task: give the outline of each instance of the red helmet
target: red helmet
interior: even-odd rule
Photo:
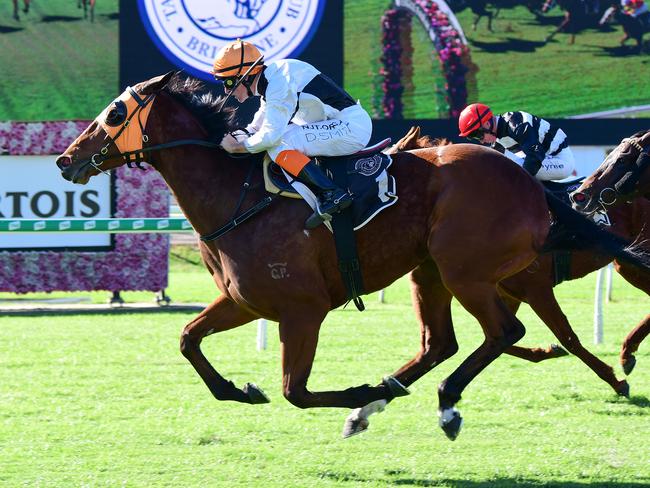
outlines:
[[[479,103],[473,103],[475,104],[468,105],[461,113],[459,117],[459,128],[461,137],[465,137],[481,127],[485,123],[490,120],[493,116],[491,109],[486,105]]]

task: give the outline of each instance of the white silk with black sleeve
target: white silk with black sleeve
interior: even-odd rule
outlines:
[[[255,153],[267,151],[273,160],[284,150],[297,150],[308,156],[338,156],[353,153],[365,147],[370,139],[372,130],[372,122],[367,112],[344,91],[310,64],[297,60],[281,60],[269,63],[262,74],[257,89],[261,97],[260,107],[246,130],[251,135],[242,141],[248,152]]]

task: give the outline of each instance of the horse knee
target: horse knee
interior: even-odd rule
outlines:
[[[184,357],[189,358],[192,352],[196,350],[201,342],[200,338],[196,338],[192,336],[190,327],[186,326],[182,332],[180,338],[180,351]]]
[[[285,386],[283,389],[283,396],[293,405],[299,408],[304,409],[309,407],[307,400],[308,400],[308,393],[305,388]]]

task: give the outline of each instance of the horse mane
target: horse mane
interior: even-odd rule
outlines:
[[[179,71],[172,77],[163,90],[187,109],[196,117],[208,133],[209,139],[220,142],[225,134],[235,129],[235,123],[236,107],[228,105],[222,108],[222,104],[226,97],[215,88],[198,79]]]
[[[426,135],[418,138],[417,143],[418,148],[426,148],[442,146],[451,145],[452,142],[445,138],[432,138]]]

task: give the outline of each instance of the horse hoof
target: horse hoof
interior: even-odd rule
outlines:
[[[409,390],[395,378],[391,376],[387,376],[383,378],[382,383],[384,385],[388,388],[393,398],[397,397],[406,396],[410,394]]]
[[[565,349],[557,344],[551,344],[550,347],[550,352],[552,353],[552,357],[556,358],[559,357],[568,356],[569,354]]]
[[[463,424],[463,420],[459,411],[455,408],[448,408],[440,412],[439,410],[439,425],[451,441],[455,440],[459,434]]]
[[[624,373],[627,375],[631,374],[634,368],[636,363],[636,359],[634,355],[630,355],[629,358],[626,359],[622,361],[622,365]]]
[[[621,396],[628,398],[630,397],[630,388],[628,382],[624,380],[619,383],[619,385],[616,390],[618,395]]]
[[[263,391],[263,390],[256,385],[252,383],[247,383],[243,388],[243,392],[247,395],[249,399],[251,404],[259,404],[270,403],[270,400]]]
[[[345,439],[361,433],[367,430],[369,426],[369,422],[368,419],[362,418],[353,418],[348,417],[345,422],[342,433],[342,437]]]

